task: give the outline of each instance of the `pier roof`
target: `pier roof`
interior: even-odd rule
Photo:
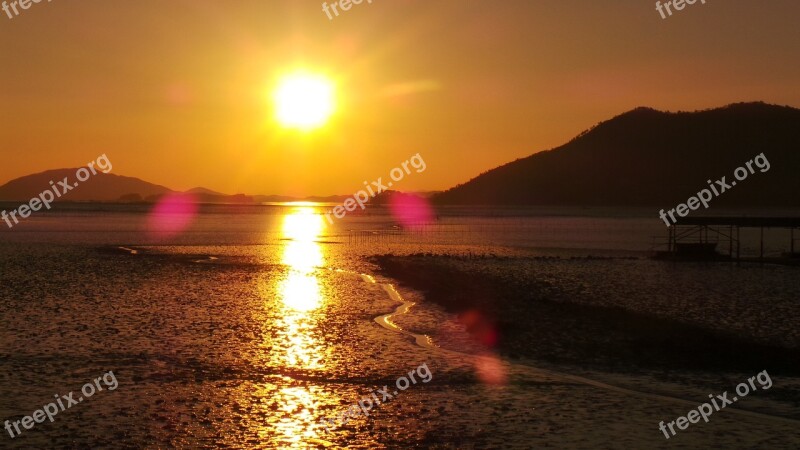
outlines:
[[[732,217],[719,216],[715,217],[688,217],[680,218],[676,224],[680,226],[697,226],[701,225],[712,226],[725,226],[779,228],[796,228],[800,227],[800,217]]]

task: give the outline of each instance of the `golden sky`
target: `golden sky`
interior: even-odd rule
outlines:
[[[400,190],[442,190],[508,161],[562,144],[597,122],[642,105],[671,110],[694,110],[754,99],[800,107],[800,1],[710,0],[690,6],[663,20],[652,1],[496,0],[376,0],[356,6],[330,21],[316,0],[136,0],[56,0],[35,4],[11,20],[0,10],[0,183],[34,172],[82,165],[106,152],[116,172],[180,190],[200,186],[228,193],[307,195],[312,194],[351,194],[418,152],[427,163],[427,171],[404,178]],[[306,133],[285,129],[275,122],[269,95],[280,75],[297,68],[326,75],[336,82],[337,111],[325,127]]]

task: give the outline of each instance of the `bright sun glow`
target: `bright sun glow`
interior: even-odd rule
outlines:
[[[296,74],[285,77],[279,84],[275,92],[274,97],[278,121],[285,126],[307,130],[323,125],[332,113],[334,106],[333,83],[324,77],[316,75],[300,74]]]

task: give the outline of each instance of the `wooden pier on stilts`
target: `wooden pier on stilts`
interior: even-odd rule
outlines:
[[[685,217],[667,229],[666,251],[656,251],[656,258],[665,259],[696,260],[722,260],[776,262],[800,264],[800,217]],[[764,229],[788,229],[788,250],[779,257],[766,257],[765,251]],[[743,229],[759,229],[759,246],[758,255],[743,256],[741,233]]]

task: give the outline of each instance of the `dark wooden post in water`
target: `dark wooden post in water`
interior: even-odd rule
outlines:
[[[760,255],[759,259],[763,261],[764,253],[764,228],[762,225],[760,228]]]
[[[672,253],[674,248],[673,244],[674,238],[675,225],[673,224],[668,230],[668,250],[671,254]]]
[[[736,228],[737,230],[737,261],[740,261],[740,251],[741,245],[740,232],[740,228],[737,224]]]
[[[732,260],[733,258],[733,231],[733,226],[732,224],[729,228],[729,236],[728,234],[729,240],[729,256]]]

